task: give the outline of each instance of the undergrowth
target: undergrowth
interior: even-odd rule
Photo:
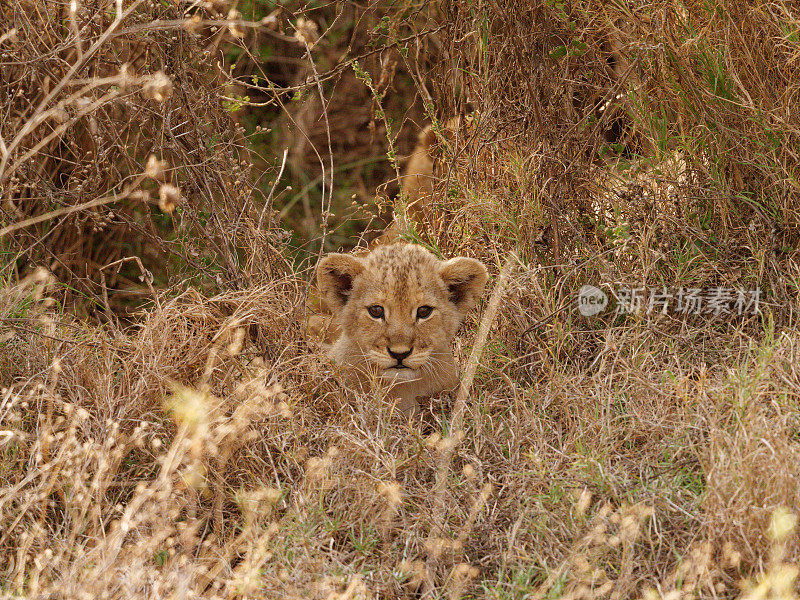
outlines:
[[[369,6],[255,2],[89,2],[60,5],[28,0],[0,7],[0,193],[0,596],[40,598],[666,598],[798,598],[800,444],[797,228],[797,11],[791,3],[447,1]],[[402,422],[381,390],[367,395],[350,390],[304,331],[309,278],[304,271],[326,250],[362,245],[386,216],[384,207],[421,124],[434,122],[437,183],[431,220],[403,233],[444,256],[471,255],[488,264],[498,299],[467,324],[454,349],[463,366],[474,350],[480,357],[464,411],[447,393],[431,400],[419,422]],[[761,290],[757,311],[662,311],[651,298],[685,299],[691,289],[739,291]],[[578,291],[588,283],[607,295],[607,309],[590,317],[578,311]],[[641,311],[620,311],[627,289],[643,289]],[[480,322],[488,336],[475,342],[472,333]]]

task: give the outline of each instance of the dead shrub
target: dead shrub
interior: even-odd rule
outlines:
[[[239,288],[285,271],[278,249],[283,239],[272,214],[252,184],[252,168],[242,128],[225,108],[220,92],[225,80],[218,76],[220,55],[218,34],[192,34],[182,26],[190,14],[207,19],[219,18],[212,7],[198,12],[190,3],[115,2],[105,1],[55,3],[32,0],[8,4],[2,8],[2,21],[14,34],[3,39],[0,60],[0,101],[7,113],[0,126],[0,171],[2,247],[11,260],[6,266],[24,275],[35,266],[47,267],[81,304],[122,308],[151,295],[144,283],[164,286],[191,275],[216,288]]]

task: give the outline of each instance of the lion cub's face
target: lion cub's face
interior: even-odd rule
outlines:
[[[463,257],[442,261],[420,246],[408,244],[395,244],[380,247],[363,257],[341,254],[327,255],[318,267],[318,286],[343,333],[331,352],[337,361],[348,366],[372,372],[389,381],[428,383],[425,393],[439,392],[456,377],[450,344],[466,312],[475,305],[487,279],[486,269],[479,261]]]

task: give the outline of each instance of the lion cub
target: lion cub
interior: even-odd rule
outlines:
[[[320,294],[333,315],[333,321],[340,334],[327,351],[332,359],[343,367],[360,387],[365,388],[376,378],[389,385],[391,395],[398,400],[397,407],[408,417],[418,408],[416,399],[454,388],[459,384],[458,369],[452,354],[451,343],[466,313],[475,306],[487,280],[487,271],[484,265],[475,259],[460,257],[442,261],[421,246],[399,243],[378,247],[367,255],[329,254],[320,262],[317,272],[317,282]]]

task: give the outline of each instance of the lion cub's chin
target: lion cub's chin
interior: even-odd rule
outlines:
[[[385,382],[390,383],[401,383],[417,381],[421,381],[421,375],[417,370],[409,368],[386,368],[380,374],[380,379]]]

